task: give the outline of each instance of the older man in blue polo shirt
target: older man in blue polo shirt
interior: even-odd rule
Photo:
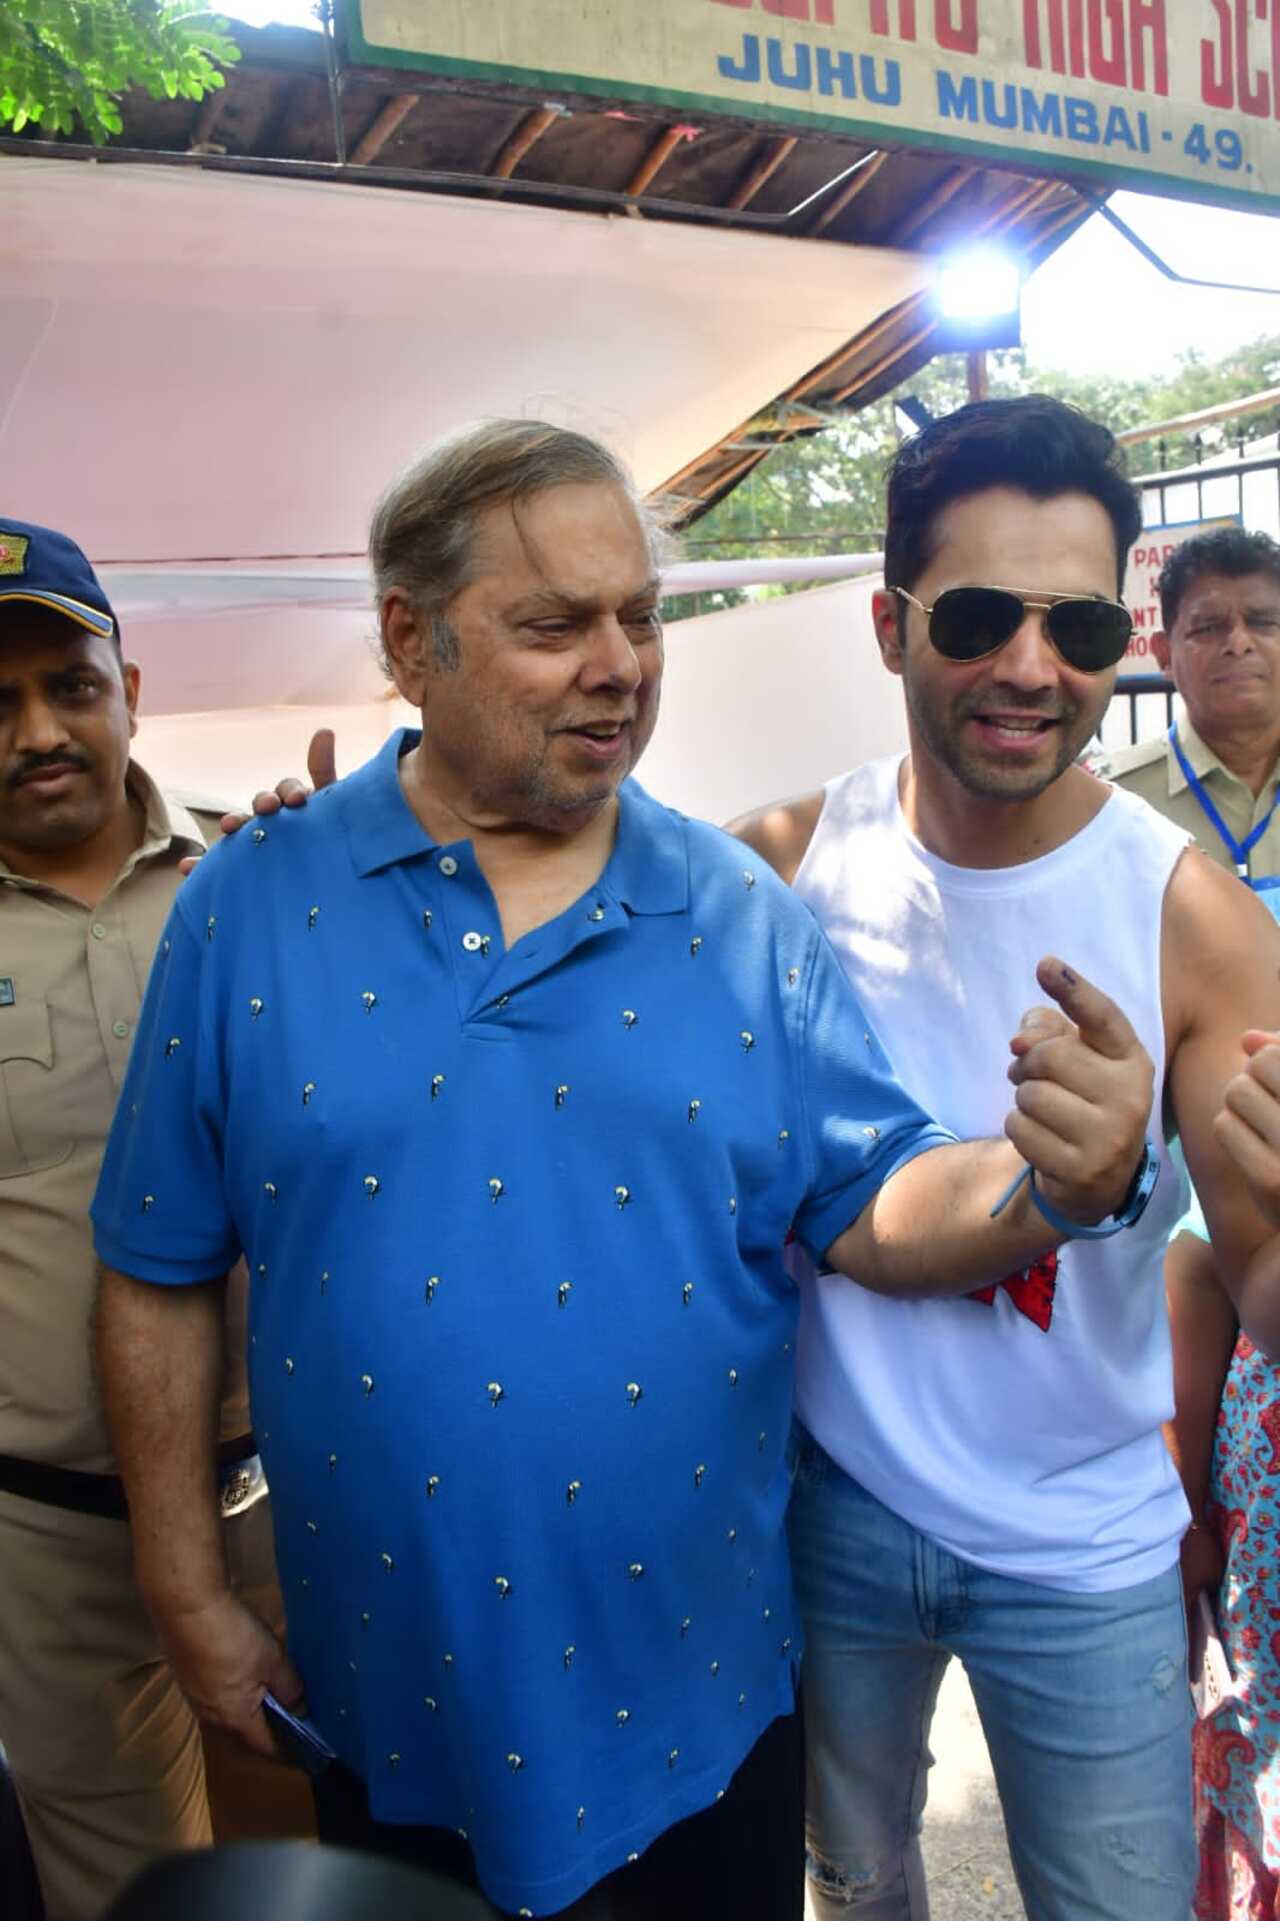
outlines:
[[[262,820],[207,858],[178,899],[153,977],[94,1211],[104,1275],[99,1340],[103,1390],[133,1510],[139,1577],[183,1683],[205,1717],[265,1746],[264,1688],[307,1708],[339,1760],[317,1786],[322,1835],[421,1859],[478,1884],[502,1912],[600,1917],[798,1916],[803,1902],[795,1677],[799,1642],[783,1530],[796,1299],[780,1255],[789,1232],[869,1285],[910,1296],[1000,1279],[1117,1206],[1130,1185],[1151,1100],[1151,1067],[1120,1012],[1058,962],[1041,967],[1042,984],[1072,1018],[1041,1008],[1016,1038],[1010,1142],[955,1144],[903,1094],[816,922],[768,870],[721,833],[663,809],[628,779],[655,719],[661,664],[656,537],[620,468],[596,443],[534,423],[498,421],[433,450],[391,490],[375,516],[370,549],[390,672],[423,721],[302,812]],[[254,1417],[272,1485],[289,1624],[288,1655],[228,1589],[207,1463],[217,1375],[220,1279],[243,1250],[252,1273],[251,1358]],[[1004,1207],[1023,1153],[1037,1171]]]

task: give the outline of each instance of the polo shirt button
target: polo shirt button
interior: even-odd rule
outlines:
[[[101,923],[94,923],[91,928],[91,932],[94,939],[101,940],[105,938],[107,933],[106,927]]]
[[[480,951],[484,945],[484,938],[479,932],[469,931],[462,938],[462,944],[465,950],[472,953]]]
[[[443,855],[439,862],[440,872],[447,877],[453,877],[458,872],[458,863],[455,857],[448,855]]]
[[[118,1019],[113,1023],[112,1030],[113,1034],[118,1038],[122,1039],[127,1037],[130,1031],[130,1026],[128,1022],[122,1019]]]

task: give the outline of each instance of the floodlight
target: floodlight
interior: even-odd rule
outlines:
[[[938,327],[947,345],[957,349],[996,348],[1020,344],[1021,261],[997,246],[975,245],[954,251],[941,260],[934,291],[934,303]]]

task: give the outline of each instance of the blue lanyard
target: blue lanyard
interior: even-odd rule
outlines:
[[[1280,785],[1265,817],[1253,827],[1244,842],[1238,842],[1228,828],[1214,802],[1188,760],[1177,737],[1176,725],[1170,725],[1168,738],[1186,780],[1201,808],[1221,837],[1235,865],[1238,876],[1244,880],[1249,881],[1248,855],[1269,826],[1280,797]]]

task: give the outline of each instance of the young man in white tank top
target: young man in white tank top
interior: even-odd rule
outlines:
[[[793,1532],[796,1578],[805,1615],[811,1897],[822,1920],[921,1921],[928,1911],[918,1840],[937,1687],[952,1654],[966,1665],[991,1750],[1020,1886],[1031,1921],[1186,1921],[1194,1876],[1184,1621],[1177,1562],[1188,1510],[1161,1430],[1174,1408],[1160,1260],[1181,1185],[1166,1166],[1145,1209],[1113,1238],[1079,1235],[1045,1260],[969,1297],[896,1302],[804,1267]],[[1107,431],[1059,402],[1033,398],[979,403],[929,427],[901,450],[890,478],[885,588],[872,603],[882,662],[905,683],[910,751],[735,824],[818,913],[907,1090],[963,1138],[998,1127],[1007,1095],[993,1038],[1018,1022],[1040,955],[1065,951],[1126,1010],[1158,1070],[1150,1143],[1163,1168],[1168,1134],[1180,1132],[1241,1324],[1270,1351],[1280,1352],[1280,1243],[1220,1145],[1215,1120],[1243,1063],[1243,1030],[1280,1027],[1280,933],[1259,903],[1143,804],[1074,765],[1109,701],[1129,622],[1114,601],[1141,514]],[[1043,1085],[1023,1109],[1059,1123],[1075,1096]]]

